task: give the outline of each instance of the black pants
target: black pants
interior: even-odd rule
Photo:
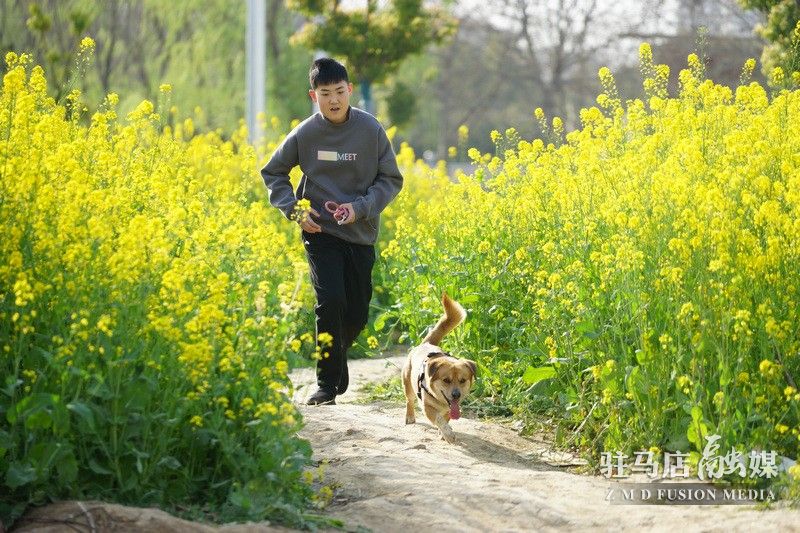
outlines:
[[[354,244],[328,234],[302,232],[303,239],[317,301],[315,308],[317,339],[324,331],[333,337],[333,345],[321,348],[330,354],[317,362],[317,382],[319,387],[334,390],[340,395],[347,390],[349,382],[346,353],[367,323],[369,304],[372,294],[372,270],[375,260],[375,246]]]

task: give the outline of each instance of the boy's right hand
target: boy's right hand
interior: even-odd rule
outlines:
[[[312,215],[318,218],[321,216],[314,208],[309,208],[305,213],[305,214],[299,222],[302,229],[308,233],[315,233],[323,231],[320,225],[319,225],[311,219]]]

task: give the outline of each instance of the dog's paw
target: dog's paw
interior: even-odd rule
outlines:
[[[456,442],[456,438],[455,434],[453,430],[449,428],[443,428],[441,431],[442,438],[450,444],[455,444]]]
[[[405,422],[407,425],[410,424],[414,424],[415,422],[415,418],[412,414],[412,416],[406,416]]]

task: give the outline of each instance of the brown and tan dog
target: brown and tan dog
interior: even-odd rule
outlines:
[[[426,417],[440,430],[442,438],[451,443],[455,443],[455,435],[448,421],[460,418],[460,403],[470,390],[476,375],[476,362],[469,360],[456,358],[444,352],[437,346],[444,336],[451,331],[465,319],[466,313],[462,306],[444,294],[442,300],[445,313],[420,345],[411,350],[401,372],[406,399],[406,424],[415,424],[415,400],[420,397]]]

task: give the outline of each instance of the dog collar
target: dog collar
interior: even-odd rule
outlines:
[[[432,353],[427,356],[426,357],[421,366],[420,372],[418,376],[418,387],[417,394],[420,400],[422,400],[422,392],[423,390],[428,394],[434,397],[436,396],[430,391],[429,391],[425,385],[425,377],[428,360],[438,357],[445,356],[450,356],[450,354],[443,352],[439,352],[435,353]]]

